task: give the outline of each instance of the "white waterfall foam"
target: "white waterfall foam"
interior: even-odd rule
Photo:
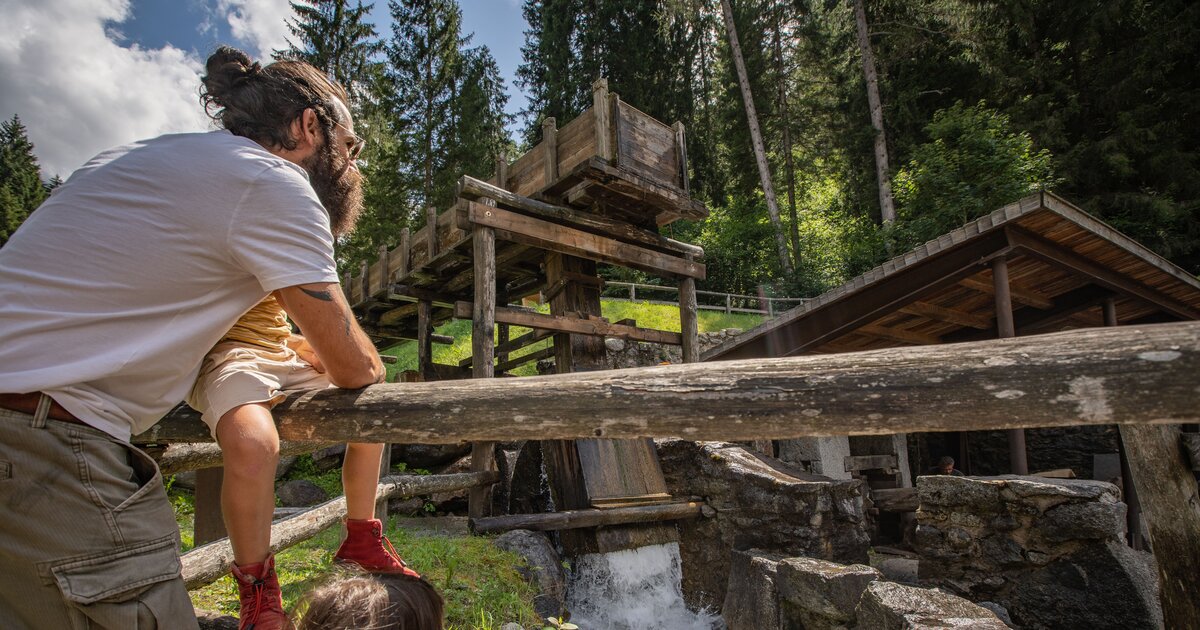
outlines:
[[[649,628],[664,630],[715,630],[725,627],[720,618],[704,611],[691,612],[684,603],[681,590],[681,565],[679,547],[677,542],[603,554],[593,554],[582,557],[576,563],[568,590],[567,607],[572,612],[571,621],[584,630],[638,630]]]

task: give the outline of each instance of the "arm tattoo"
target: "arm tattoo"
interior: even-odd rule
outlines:
[[[333,301],[333,297],[329,291],[325,290],[310,290],[303,287],[298,287],[302,292],[311,297],[324,301],[329,302]]]

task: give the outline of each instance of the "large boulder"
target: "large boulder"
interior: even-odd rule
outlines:
[[[776,578],[778,564],[783,558],[775,554],[754,551],[733,551],[727,591],[722,610],[722,616],[729,630],[784,630],[788,627],[781,624]]]
[[[566,576],[559,556],[545,534],[526,530],[513,530],[499,536],[492,541],[496,547],[513,553],[525,559],[525,566],[519,567],[518,571],[525,580],[537,588],[538,592],[534,599],[534,607],[540,617],[561,617],[565,607],[566,585]]]
[[[965,599],[948,593],[890,582],[876,581],[868,585],[858,605],[856,612],[858,630],[945,630],[949,629],[978,630],[1008,630],[1008,626],[992,612]]]
[[[410,469],[420,469],[431,470],[454,462],[470,454],[472,448],[470,443],[425,445],[415,444],[392,444],[391,451],[391,461],[393,465],[403,463]]]
[[[658,442],[659,457],[670,494],[680,497],[694,496],[703,498],[712,509],[712,517],[679,521],[684,593],[689,607],[718,609],[725,600],[732,551],[756,549],[786,557],[807,556],[847,563],[866,562],[868,542],[864,523],[860,480],[838,481],[804,472],[775,460],[730,443],[665,440]]]
[[[780,598],[780,603],[785,628],[803,628],[807,630],[832,630],[854,626],[855,611],[865,589],[873,582],[882,579],[880,572],[873,568],[861,564],[844,565],[813,558],[789,558],[778,562],[776,585]]]
[[[1125,546],[1125,507],[1115,486],[1101,481],[1009,476],[985,478],[940,476],[919,477],[917,485],[920,505],[915,543],[920,556],[919,575],[922,585],[937,586],[975,601],[992,601],[1006,608],[1016,624],[1025,628],[1161,628],[1163,623],[1152,556]]]
[[[276,494],[282,506],[287,507],[306,507],[313,506],[328,500],[328,494],[313,482],[302,479],[286,481],[276,489]]]

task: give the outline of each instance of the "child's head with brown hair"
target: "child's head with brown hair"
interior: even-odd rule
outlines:
[[[303,608],[303,615],[297,624],[298,630],[442,630],[444,601],[436,590],[423,579],[399,574],[381,574],[357,573],[338,577],[310,592],[305,598],[307,606]]]

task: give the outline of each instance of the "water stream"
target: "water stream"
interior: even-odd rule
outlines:
[[[696,612],[689,610],[684,602],[681,590],[681,563],[678,542],[609,553],[583,556],[576,562],[568,590],[567,607],[572,612],[571,621],[584,630],[638,630],[649,628],[664,630],[719,630],[725,627],[720,618],[705,611]]]

